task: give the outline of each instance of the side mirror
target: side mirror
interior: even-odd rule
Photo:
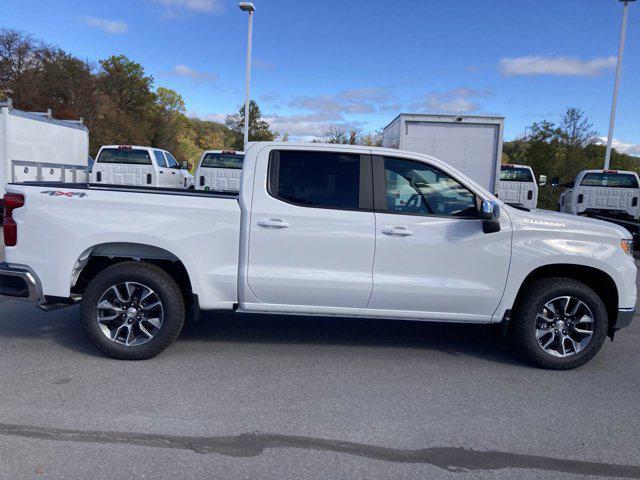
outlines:
[[[500,209],[499,205],[495,202],[487,200],[482,201],[480,216],[482,220],[483,231],[485,234],[497,232],[501,230],[500,221]]]
[[[555,176],[556,177],[552,177],[551,182],[552,189],[553,188],[558,188],[559,184],[559,177]]]
[[[539,186],[543,187],[546,186],[547,182],[547,176],[545,175],[540,175],[539,178]]]
[[[182,164],[181,168],[184,169],[189,170],[189,165],[187,161],[183,161]]]

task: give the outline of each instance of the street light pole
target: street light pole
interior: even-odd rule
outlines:
[[[615,121],[619,83],[621,73],[624,49],[625,45],[628,14],[628,3],[636,0],[618,0],[624,3],[623,14],[620,38],[614,86],[612,105],[611,111],[609,128],[607,140],[605,161],[604,164],[604,169],[607,170],[610,168],[610,160],[613,136]]]
[[[246,151],[246,147],[249,140],[249,121],[250,99],[250,88],[252,44],[252,34],[253,14],[256,10],[252,2],[241,2],[238,7],[244,11],[248,12],[248,28],[247,47],[246,70],[245,101],[244,135],[244,148]]]

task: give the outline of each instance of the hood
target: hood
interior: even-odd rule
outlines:
[[[513,223],[514,229],[527,229],[564,232],[568,232],[587,235],[606,236],[621,239],[631,239],[633,235],[629,231],[622,227],[613,223],[581,216],[539,209],[528,211],[520,210],[512,207],[506,206],[509,216]]]

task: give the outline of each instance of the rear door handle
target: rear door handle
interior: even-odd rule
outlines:
[[[257,222],[257,225],[261,227],[268,228],[272,228],[279,229],[286,228],[290,226],[289,222],[279,219],[272,219],[268,220],[262,220]]]
[[[385,227],[382,229],[382,233],[386,235],[395,236],[408,236],[413,235],[414,232],[410,230],[405,227]]]

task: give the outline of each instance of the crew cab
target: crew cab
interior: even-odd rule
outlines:
[[[198,163],[195,175],[197,182],[196,188],[200,190],[213,190],[227,192],[238,192],[240,188],[240,184],[244,159],[244,152],[213,150],[208,150],[203,153]]]
[[[187,164],[180,166],[175,158],[168,151],[150,147],[123,145],[109,145],[100,147],[91,175],[91,183],[107,185],[118,185],[175,188],[188,188],[193,185],[193,176],[189,174]]]
[[[516,351],[537,366],[558,369],[575,368],[594,357],[607,337],[631,322],[636,304],[636,271],[628,231],[616,225],[575,216],[512,208],[447,164],[427,155],[390,149],[356,146],[262,142],[248,144],[239,195],[208,191],[32,183],[7,185],[5,224],[6,263],[0,265],[0,295],[31,301],[46,310],[81,302],[81,324],[89,339],[103,352],[120,359],[145,359],[160,353],[180,334],[187,310],[196,320],[202,311],[230,310],[270,314],[339,316],[502,325]]]
[[[498,197],[508,204],[531,209],[536,208],[538,197],[538,187],[531,166],[506,164],[501,166],[497,191]]]
[[[612,215],[635,219],[640,218],[640,208],[639,204],[640,190],[640,185],[637,173],[628,171],[606,170],[586,170],[579,173],[574,180],[567,185],[567,189],[561,194],[558,204],[560,211],[567,213],[582,215],[591,214]]]

